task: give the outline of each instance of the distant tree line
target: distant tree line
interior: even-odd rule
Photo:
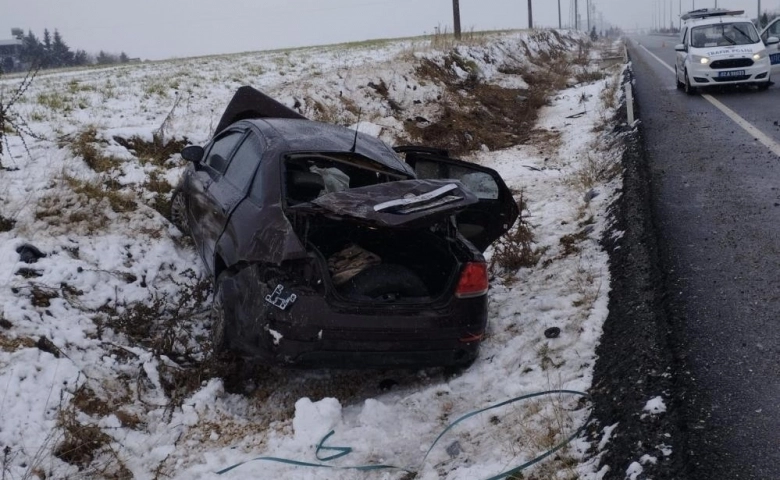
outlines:
[[[20,49],[19,60],[23,69],[31,67],[50,68],[91,65],[106,65],[122,63],[126,63],[130,61],[128,56],[124,51],[119,54],[111,53],[102,50],[96,54],[89,53],[82,49],[71,50],[56,28],[52,34],[45,28],[42,39],[38,38],[31,30],[19,39],[23,42]]]

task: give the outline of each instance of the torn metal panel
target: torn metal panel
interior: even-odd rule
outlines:
[[[478,202],[478,198],[463,186],[460,182],[433,180],[407,180],[392,182],[327,194],[316,199],[311,202],[337,215],[369,222],[374,225],[384,227],[416,227],[427,224],[433,224],[463,208]]]

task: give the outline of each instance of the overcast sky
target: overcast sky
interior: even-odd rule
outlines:
[[[326,44],[369,39],[419,35],[433,32],[436,27],[452,29],[452,0],[119,0],[0,0],[0,39],[9,39],[11,27],[30,29],[41,38],[44,28],[58,29],[69,46],[96,53],[100,49],[115,53],[125,51],[129,56],[156,59]],[[522,28],[527,26],[527,0],[460,0],[463,30]],[[673,4],[672,11],[678,13],[681,1],[683,10],[689,10],[694,1],[697,8],[714,6],[714,0],[591,0],[606,21],[627,28],[652,26],[655,5],[665,4],[665,18],[669,18],[669,3]],[[556,0],[533,0],[535,26],[558,26]],[[757,0],[721,0],[718,5],[745,9],[754,17],[757,10]],[[563,24],[571,23],[574,0],[561,0]],[[780,10],[780,0],[762,0],[762,9]],[[585,0],[578,0],[584,13]]]

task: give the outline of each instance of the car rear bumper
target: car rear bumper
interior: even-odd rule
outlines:
[[[265,295],[251,294],[238,282],[224,291],[233,298],[226,297],[226,319],[230,324],[227,336],[231,349],[241,355],[267,364],[343,368],[455,366],[470,364],[476,358],[487,321],[487,296],[460,299],[453,297],[449,300],[422,304],[376,304],[336,303],[319,292],[297,289],[295,302],[283,310],[260,300]]]

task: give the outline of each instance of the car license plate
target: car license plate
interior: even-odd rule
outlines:
[[[723,78],[724,77],[736,77],[745,76],[745,70],[736,70],[734,71],[727,71],[719,72],[719,77]]]
[[[770,60],[772,65],[780,64],[780,53],[775,53],[777,54],[771,54],[770,56]]]

